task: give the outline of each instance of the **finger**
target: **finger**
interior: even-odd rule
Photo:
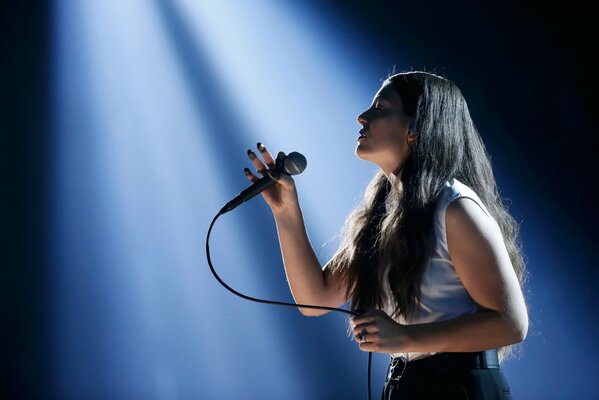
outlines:
[[[379,350],[379,348],[377,344],[376,343],[368,342],[363,342],[365,343],[360,343],[359,346],[360,350],[367,352],[375,352]]]
[[[354,336],[354,340],[359,343],[370,343],[374,341],[374,338],[369,334],[363,335],[359,334]]]
[[[279,151],[277,154],[276,160],[283,159],[287,156],[286,155],[283,151]]]
[[[366,329],[362,329],[359,333],[355,333],[354,331],[354,340],[360,343],[366,342],[369,338],[369,334]]]
[[[354,327],[362,323],[369,322],[374,320],[373,316],[372,316],[368,314],[365,314],[358,317],[353,317],[352,320],[352,324]]]
[[[277,154],[277,156],[275,162],[275,168],[279,169],[280,170],[284,170],[284,160],[286,156],[284,152],[280,151]]]
[[[263,175],[265,173],[266,169],[265,165],[262,162],[251,149],[248,149],[247,153],[253,164],[258,172],[259,173]]]
[[[253,174],[249,168],[245,167],[244,170],[246,177],[253,183],[254,183],[259,180],[259,178]]]
[[[379,332],[379,328],[374,323],[370,322],[370,323],[361,324],[356,326],[353,330],[354,334],[358,334],[366,330],[367,334]]]
[[[266,174],[267,176],[268,169],[264,168],[266,169],[260,170],[257,171],[263,178]]]
[[[269,176],[274,180],[281,184],[284,188],[288,190],[292,189],[295,185],[295,183],[292,177],[291,176],[284,173],[280,173],[277,169],[273,170],[269,170],[267,171],[268,175]]]
[[[267,173],[273,180],[278,181],[281,179],[281,174],[278,172],[274,170],[266,170]]]
[[[260,153],[264,159],[264,161],[268,167],[269,168],[274,168],[275,166],[275,161],[273,158],[271,154],[261,142],[257,142],[257,147]]]
[[[379,338],[379,334],[377,333],[370,333],[370,332],[365,335],[360,334],[356,335],[354,335],[354,340],[358,342],[359,343],[371,343],[376,342]],[[364,341],[361,339],[365,339]]]

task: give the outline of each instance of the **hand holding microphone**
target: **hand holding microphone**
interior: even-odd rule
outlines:
[[[258,194],[261,193],[266,202],[271,208],[274,214],[299,206],[298,198],[295,183],[291,175],[302,173],[306,166],[306,160],[304,156],[297,152],[293,152],[288,155],[281,151],[277,155],[276,161],[272,156],[270,152],[259,142],[257,147],[264,160],[264,164],[252,150],[248,150],[248,156],[256,169],[262,176],[262,179],[255,176],[248,168],[244,168],[247,178],[254,184],[242,192],[221,209],[221,215],[229,211]]]

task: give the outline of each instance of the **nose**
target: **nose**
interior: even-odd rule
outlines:
[[[366,125],[368,122],[368,110],[367,110],[363,112],[357,117],[357,122],[362,125]]]

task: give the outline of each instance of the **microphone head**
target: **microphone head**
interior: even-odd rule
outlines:
[[[283,168],[284,172],[290,175],[295,175],[299,174],[304,171],[307,165],[307,161],[305,157],[300,153],[294,151],[285,156],[283,163]]]

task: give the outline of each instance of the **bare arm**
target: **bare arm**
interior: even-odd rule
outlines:
[[[297,206],[280,213],[274,213],[285,270],[290,289],[296,303],[302,304],[337,307],[347,302],[344,297],[345,289],[335,274],[331,274],[327,267],[323,271],[309,241],[300,207]],[[307,308],[298,308],[304,316],[318,316],[328,313],[330,310],[323,310]]]
[[[269,187],[262,191],[262,196],[271,209],[275,218],[283,260],[289,286],[296,303],[310,305],[336,307],[345,302],[339,289],[341,287],[337,281],[336,277],[330,277],[326,267],[324,273],[309,242],[299,204],[295,183],[291,175],[271,173],[277,164],[270,153],[260,142],[256,144],[269,169],[268,170],[252,150],[248,150],[248,155],[256,168],[262,175],[267,174],[278,183]],[[329,311],[309,308],[299,308],[302,314],[308,316],[321,315]],[[247,168],[245,168],[246,177],[254,183],[260,179]],[[277,160],[285,157],[285,152],[278,152]]]
[[[457,275],[472,298],[483,309],[474,313],[447,320],[405,325],[393,320],[382,310],[370,309],[366,315],[352,319],[356,336],[363,328],[372,333],[368,342],[360,344],[360,350],[386,353],[411,352],[473,352],[505,346],[523,341],[527,335],[528,325],[528,315],[523,295],[499,227],[474,200],[466,197],[453,200],[448,206],[445,214],[448,252]]]
[[[430,351],[439,352],[452,351],[473,352],[521,342],[526,338],[528,327],[528,315],[522,292],[498,226],[494,223],[474,201],[468,198],[462,198],[450,202],[446,212],[446,220],[448,247],[449,253],[457,274],[474,301],[486,309],[475,313],[463,315],[455,319],[425,324],[410,325],[412,341],[410,351]]]

